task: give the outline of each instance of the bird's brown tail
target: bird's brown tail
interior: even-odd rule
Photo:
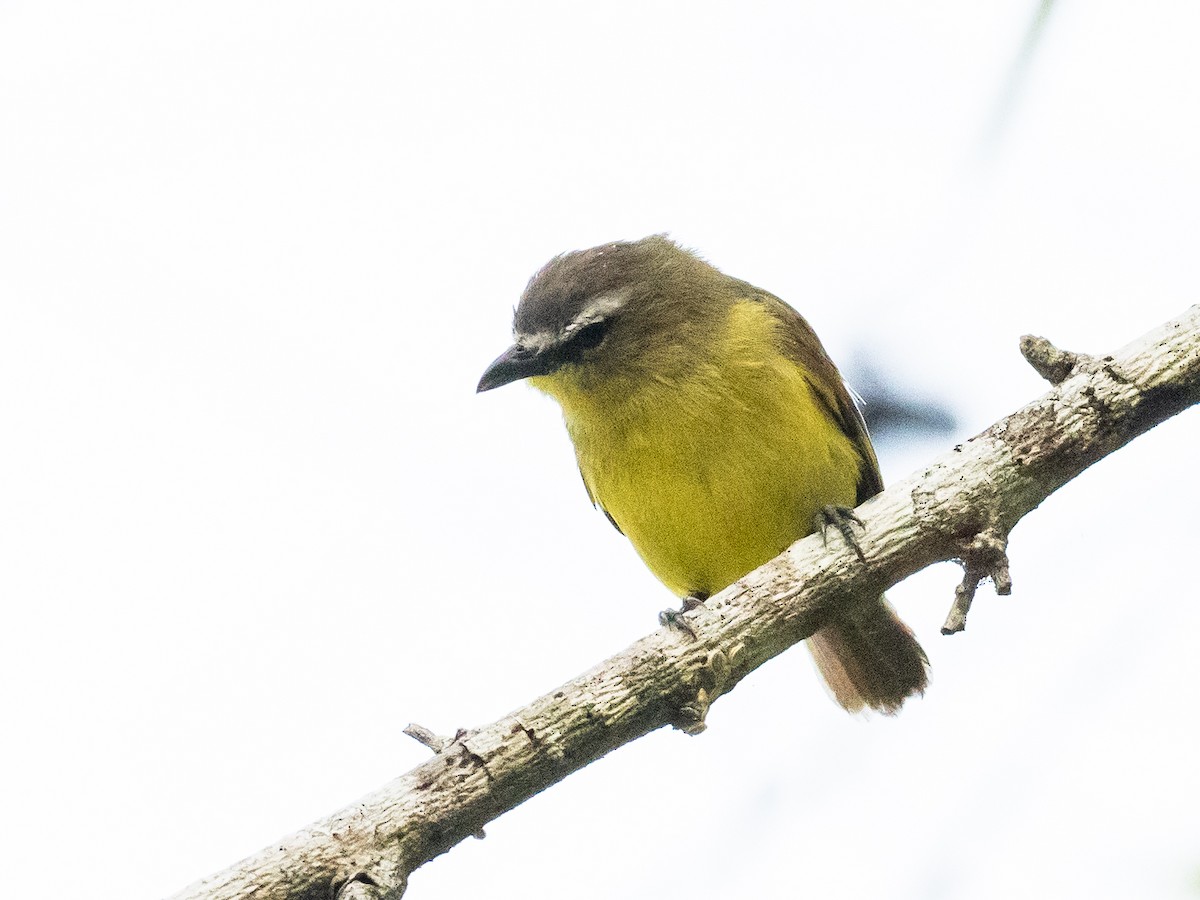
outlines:
[[[911,631],[899,618],[884,597],[877,601],[841,610],[828,624],[809,638],[808,645],[820,672],[840,705],[850,712],[858,712],[866,707],[887,715],[895,715],[909,696],[923,693],[928,681],[927,657]]]

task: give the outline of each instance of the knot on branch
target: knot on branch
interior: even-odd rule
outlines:
[[[436,754],[441,752],[456,742],[461,742],[464,749],[469,756],[474,756],[487,774],[487,768],[485,761],[466,746],[465,739],[469,734],[468,730],[459,728],[452,739],[438,735],[431,730],[416,723],[410,723],[402,731],[405,735],[410,737],[427,747]],[[482,828],[473,834],[474,838],[482,840],[487,836]]]
[[[711,705],[729,686],[732,669],[730,656],[720,649],[716,649],[709,654],[704,665],[690,682],[689,688],[694,687],[695,692],[686,703],[680,704],[673,726],[689,735],[698,735],[706,729],[706,715]],[[733,655],[736,660],[739,648],[734,648]]]
[[[1054,385],[1058,385],[1074,374],[1081,372],[1093,373],[1102,372],[1119,382],[1125,383],[1129,380],[1115,369],[1112,356],[1098,358],[1085,354],[1062,350],[1053,345],[1048,339],[1034,335],[1023,335],[1020,340],[1020,350],[1027,362],[1044,378]]]
[[[364,868],[342,868],[330,883],[329,900],[400,900],[406,889],[406,874],[395,864],[386,860],[381,859]]]
[[[941,634],[950,635],[965,630],[966,620],[978,586],[985,579],[989,578],[993,581],[997,595],[1006,596],[1011,593],[1012,585],[1007,554],[1007,533],[995,522],[980,531],[968,542],[960,546],[960,558],[964,571],[962,582],[956,587],[954,603],[941,629]]]
[[[1084,362],[1091,359],[1083,355],[1058,349],[1048,339],[1034,335],[1025,335],[1020,338],[1020,351],[1028,363],[1044,378],[1052,384],[1057,385],[1066,380]]]

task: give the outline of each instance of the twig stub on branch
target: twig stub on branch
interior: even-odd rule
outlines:
[[[1011,594],[1012,585],[1007,554],[1007,534],[997,525],[993,524],[981,531],[968,543],[963,546],[960,560],[964,570],[963,580],[956,588],[954,603],[941,629],[942,635],[951,635],[965,630],[967,616],[979,584],[988,577],[993,581],[997,595],[1005,596]]]
[[[461,732],[454,738],[447,738],[436,734],[429,729],[416,723],[411,723],[403,729],[402,733],[412,738],[425,746],[435,753],[439,753],[454,740],[461,736]]]
[[[1025,359],[1040,375],[1052,384],[1057,385],[1066,380],[1087,357],[1057,348],[1048,339],[1034,335],[1023,335],[1020,340],[1020,350]]]

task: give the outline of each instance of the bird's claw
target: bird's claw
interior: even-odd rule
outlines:
[[[673,609],[662,610],[659,614],[659,622],[661,626],[675,629],[684,632],[693,640],[697,639],[696,631],[683,617],[686,613],[690,612],[703,605],[707,597],[702,595],[688,595],[682,599],[681,608],[677,610]]]
[[[813,527],[821,533],[823,542],[827,547],[828,540],[827,532],[830,527],[835,527],[860,560],[865,562],[865,556],[859,544],[852,525],[856,525],[860,528],[864,527],[864,523],[851,508],[832,505],[828,505],[821,508],[816,517]]]

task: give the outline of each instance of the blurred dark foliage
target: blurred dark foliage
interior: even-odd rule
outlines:
[[[904,383],[902,379],[891,376],[868,364],[856,363],[850,367],[847,379],[862,399],[864,416],[873,439],[882,442],[899,439],[908,440],[945,437],[955,431],[958,423],[954,413],[941,402]]]

